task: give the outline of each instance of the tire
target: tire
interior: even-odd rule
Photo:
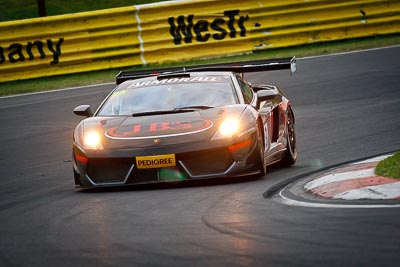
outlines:
[[[258,126],[257,129],[256,136],[257,140],[257,144],[252,155],[250,157],[250,161],[255,163],[260,173],[255,176],[257,177],[262,177],[266,175],[266,167],[264,153],[264,140],[263,136],[261,132],[260,126]]]
[[[287,145],[285,154],[281,161],[281,165],[286,167],[295,164],[295,163],[297,159],[297,146],[296,141],[295,126],[295,122],[293,112],[290,107],[288,112],[286,129],[287,131]]]
[[[80,185],[80,176],[73,167],[73,172],[75,185],[78,185],[76,186]]]

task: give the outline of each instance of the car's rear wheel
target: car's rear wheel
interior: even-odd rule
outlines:
[[[296,162],[297,158],[297,146],[296,142],[295,125],[293,110],[289,109],[287,119],[287,142],[286,151],[281,163],[284,166],[288,166],[292,165]]]

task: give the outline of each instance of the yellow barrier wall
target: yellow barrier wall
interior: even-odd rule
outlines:
[[[296,0],[203,0],[199,1],[173,1],[57,16],[0,23],[0,82],[104,69],[125,67],[170,61],[176,61],[249,52],[257,50],[376,35],[396,33],[400,33],[400,1],[396,0],[323,1],[319,0],[300,1]]]

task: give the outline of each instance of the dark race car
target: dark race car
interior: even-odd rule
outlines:
[[[289,101],[280,89],[272,85],[252,85],[243,80],[243,72],[249,72],[284,69],[295,71],[295,58],[252,61],[191,67],[132,72],[121,72],[117,77],[117,86],[107,97],[93,115],[88,105],[83,105],[74,109],[74,114],[88,117],[78,124],[73,134],[73,171],[76,186],[81,188],[176,181],[219,177],[262,176],[266,175],[266,166],[280,161],[282,165],[293,165],[297,157],[294,114]]]

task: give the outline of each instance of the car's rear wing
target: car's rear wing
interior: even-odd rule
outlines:
[[[289,69],[292,75],[296,70],[296,57],[291,58],[287,58],[267,60],[263,60],[247,61],[226,63],[180,67],[164,68],[147,70],[133,71],[122,71],[117,75],[116,80],[116,84],[119,84],[125,81],[147,77],[178,73],[196,72],[207,71],[231,71],[237,73],[255,72],[268,71]]]

